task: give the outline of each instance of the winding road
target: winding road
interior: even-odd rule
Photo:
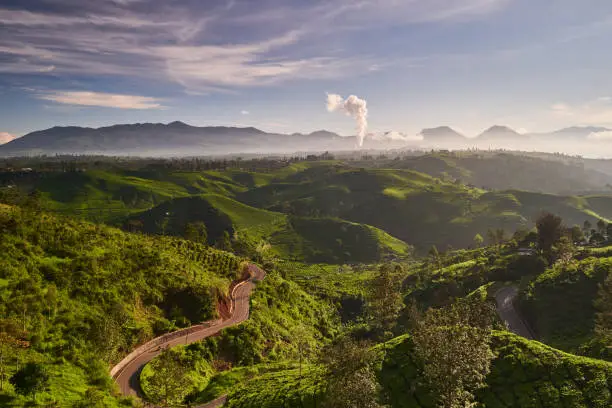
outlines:
[[[127,356],[111,370],[111,375],[120,388],[122,394],[128,396],[132,395],[142,396],[139,381],[140,373],[146,364],[160,354],[165,348],[183,344],[189,344],[199,341],[216,334],[223,329],[240,323],[249,318],[249,298],[257,280],[262,280],[265,276],[265,272],[254,264],[248,264],[249,278],[240,282],[233,287],[232,291],[229,317],[205,323],[163,335],[150,341],[139,347]],[[212,408],[222,406],[225,401],[225,397],[221,397],[200,407]]]
[[[497,311],[500,317],[505,323],[509,331],[531,340],[535,339],[533,333],[517,311],[514,306],[514,301],[518,293],[518,288],[515,286],[507,286],[500,289],[494,295],[497,307]]]

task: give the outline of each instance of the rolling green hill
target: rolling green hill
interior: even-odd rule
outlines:
[[[556,265],[540,275],[534,280],[524,286],[519,298],[520,304],[526,318],[538,337],[545,343],[557,348],[572,352],[591,355],[598,358],[612,359],[612,352],[604,345],[599,345],[594,342],[594,334],[596,309],[595,304],[598,294],[598,289],[612,269],[612,258],[606,257],[597,258],[592,256],[566,265]],[[605,256],[605,251],[596,251]],[[611,248],[600,248],[604,250]]]
[[[550,155],[539,158],[515,153],[485,152],[455,152],[447,153],[437,152],[415,157],[406,157],[400,160],[381,161],[375,165],[391,168],[409,169],[425,173],[433,176],[450,180],[457,180],[483,188],[501,190],[513,189],[556,194],[577,194],[589,191],[601,191],[607,189],[606,185],[612,181],[609,175],[591,168],[585,164],[582,159]]]
[[[520,227],[531,227],[535,218],[543,211],[549,211],[561,215],[568,225],[581,224],[587,219],[592,222],[612,215],[606,204],[612,201],[611,197],[570,197],[514,190],[499,192],[489,192],[461,184],[448,182],[409,170],[371,169],[361,169],[335,163],[330,163],[308,168],[294,173],[278,181],[237,194],[238,199],[256,207],[303,216],[330,216],[375,226],[422,250],[434,245],[444,248],[448,245],[455,247],[467,247],[476,233],[485,235],[488,229],[504,228],[509,234]]]
[[[593,408],[607,408],[612,401],[612,363],[595,360],[564,353],[534,341],[529,341],[506,332],[494,332],[493,348],[496,354],[486,387],[477,393],[477,401],[487,408],[502,407],[524,408],[529,407],[555,408],[559,406]],[[300,380],[296,369],[257,373],[229,393],[227,406],[233,408],[292,406],[315,407],[320,406],[325,388],[325,383],[315,365],[308,370],[305,378]],[[401,336],[378,348],[381,352],[381,362],[377,372],[385,400],[391,408],[435,407],[434,399],[420,377],[418,361],[413,353],[410,336]]]
[[[50,375],[49,389],[38,394],[38,402],[50,404],[55,401],[62,406],[70,406],[86,399],[86,392],[100,394],[103,406],[118,406],[120,399],[112,397],[113,384],[107,369],[134,347],[162,333],[215,317],[218,297],[227,294],[230,282],[241,274],[241,259],[233,255],[182,239],[129,234],[114,228],[47,214],[31,212],[0,204],[0,326],[2,330],[2,371],[8,379],[23,362],[36,362],[45,366]],[[4,389],[0,393],[0,406],[31,406],[31,399],[16,395],[11,386],[4,382]],[[20,346],[9,347],[5,337],[19,339]]]
[[[322,161],[301,161],[270,169],[265,172],[255,172],[239,169],[196,171],[179,171],[163,167],[124,170],[120,169],[67,172],[45,172],[18,176],[2,174],[3,182],[12,182],[25,191],[40,190],[44,208],[68,214],[76,214],[86,218],[121,225],[126,218],[161,205],[168,200],[205,195],[208,205],[231,217],[233,226],[245,226],[256,239],[266,238],[272,242],[272,233],[278,231],[276,223],[282,223],[280,213],[294,217],[334,219],[373,226],[423,251],[436,244],[441,250],[449,246],[468,247],[477,233],[486,236],[487,230],[503,228],[508,236],[518,228],[531,228],[534,219],[543,210],[561,215],[568,225],[581,224],[588,219],[593,225],[599,218],[612,220],[612,195],[563,196],[519,190],[487,191],[460,183],[449,177],[438,178],[411,170],[355,167],[362,162]],[[292,243],[285,251],[304,252],[298,242],[285,231],[277,239]],[[439,155],[417,160],[464,160],[460,157]],[[516,160],[515,156],[509,154],[510,158],[494,156],[485,159],[493,163]],[[367,162],[370,166],[398,165],[395,160]],[[336,246],[333,250],[338,259],[345,259],[344,248]],[[234,230],[211,225],[210,230]],[[274,213],[255,213],[253,207]],[[299,230],[305,224],[298,220],[295,224]],[[317,257],[318,250],[312,250],[312,256]],[[247,210],[240,203],[251,207]],[[540,159],[524,158],[532,161]]]
[[[330,218],[320,218],[298,217],[255,208],[218,194],[206,194],[169,200],[149,210],[134,215],[127,221],[139,220],[142,224],[143,231],[149,233],[162,233],[179,236],[184,235],[187,224],[202,221],[207,227],[209,244],[213,244],[219,240],[226,231],[231,237],[235,234],[256,242],[263,241],[270,244],[272,253],[287,259],[304,260],[310,262],[342,263],[347,262],[377,262],[388,256],[404,257],[410,254],[410,248],[405,243],[374,227]]]

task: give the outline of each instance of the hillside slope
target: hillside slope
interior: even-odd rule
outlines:
[[[506,407],[524,408],[528,407],[555,408],[559,406],[593,408],[606,408],[612,401],[612,363],[574,356],[506,332],[494,332],[493,348],[497,355],[493,362],[491,374],[487,378],[488,386],[477,393],[477,401],[487,408]],[[278,371],[257,376],[229,393],[227,406],[231,408],[243,408],[289,406],[318,407],[323,399],[325,384],[317,367],[312,367],[307,371],[306,378],[300,381],[297,370]],[[430,392],[423,384],[416,358],[412,350],[412,344],[409,336],[401,336],[380,347],[382,361],[378,373],[385,401],[393,408],[427,408],[436,406]]]
[[[556,194],[575,194],[591,191],[602,191],[608,189],[607,185],[612,183],[612,177],[600,171],[592,169],[587,166],[590,161],[586,160],[568,158],[564,160],[546,156],[542,158],[523,155],[517,153],[457,152],[450,153],[435,153],[418,156],[408,156],[398,160],[380,161],[374,165],[400,169],[409,169],[425,173],[435,177],[456,180],[482,188],[500,190],[520,190]]]
[[[501,192],[490,192],[453,182],[443,181],[425,174],[407,170],[381,169],[363,169],[335,163],[329,163],[303,169],[263,186],[237,194],[238,199],[256,207],[303,216],[330,216],[375,226],[422,250],[428,250],[431,245],[461,247],[469,246],[477,233],[485,236],[488,229],[503,228],[508,234],[520,227],[531,228],[536,217],[543,211],[560,214],[568,225],[581,224],[587,219],[594,223],[599,218],[606,218],[611,215],[604,202],[612,201],[610,197],[586,198],[554,195],[513,190]],[[599,214],[589,205],[595,203]]]
[[[222,239],[224,233],[239,239],[245,239],[259,246],[263,242],[270,244],[272,252],[286,259],[304,260],[310,262],[342,263],[347,262],[377,262],[386,257],[402,257],[409,254],[410,249],[407,244],[374,227],[345,221],[339,219],[298,217],[255,208],[218,194],[206,194],[170,200],[144,212],[132,216],[127,222],[139,221],[144,232],[184,236],[188,223],[203,222],[208,232],[208,244],[214,244]]]
[[[50,373],[49,390],[39,393],[37,401],[49,403],[53,399],[63,406],[72,406],[80,401],[87,401],[86,390],[101,397],[104,406],[116,406],[119,401],[111,397],[112,383],[108,374],[108,366],[119,359],[136,345],[162,333],[215,317],[218,299],[227,295],[229,284],[241,274],[241,259],[231,254],[181,239],[128,234],[117,229],[76,220],[31,212],[0,204],[0,309],[2,329],[16,327],[9,335],[24,340],[26,347],[10,348],[2,362],[5,375],[9,378],[24,361],[41,363]],[[16,395],[11,386],[6,387],[0,394],[3,406],[31,406],[31,399]]]

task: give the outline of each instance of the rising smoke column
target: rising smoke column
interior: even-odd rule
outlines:
[[[327,111],[332,112],[343,111],[349,116],[353,117],[356,121],[358,134],[357,135],[358,144],[361,148],[363,141],[367,131],[367,117],[368,113],[366,101],[354,95],[350,95],[346,100],[341,96],[337,94],[327,94]]]

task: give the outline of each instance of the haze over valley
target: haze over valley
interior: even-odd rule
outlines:
[[[612,3],[608,0],[206,0],[0,0],[0,407],[151,408],[608,408],[612,406],[612,53]]]

